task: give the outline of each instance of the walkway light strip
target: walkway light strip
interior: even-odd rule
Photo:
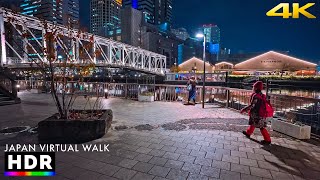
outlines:
[[[40,172],[36,171],[38,172],[33,171],[29,172],[31,171],[20,172],[8,171],[9,172],[5,172],[4,175],[7,176],[55,176],[55,172],[49,171]]]

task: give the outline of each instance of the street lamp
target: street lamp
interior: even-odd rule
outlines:
[[[195,35],[197,36],[195,37],[199,38],[203,38],[203,63],[204,61],[203,66],[203,84],[202,95],[203,93],[202,98],[202,108],[204,108],[205,94],[205,80],[206,76],[205,71],[206,67],[205,69],[205,57],[206,59],[205,52],[205,48],[206,38],[204,34],[203,33],[199,33]]]

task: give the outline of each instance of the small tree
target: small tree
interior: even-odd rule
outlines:
[[[69,48],[65,46],[60,47],[62,51],[66,57],[64,60],[57,63],[58,59],[56,56],[56,51],[54,44],[63,44],[63,35],[59,34],[57,30],[48,30],[48,28],[45,28],[46,32],[45,35],[45,39],[47,46],[44,50],[47,58],[47,62],[43,63],[45,67],[49,73],[50,77],[50,82],[51,92],[59,113],[61,119],[75,118],[74,115],[69,116],[69,111],[77,97],[74,93],[68,94],[66,90],[68,81],[77,78],[81,82],[83,82],[85,77],[90,77],[91,73],[95,70],[95,64],[90,59],[90,57],[94,57],[100,53],[98,49],[95,52],[91,51],[94,41],[94,37],[89,37],[89,42],[84,45],[80,50],[79,54],[82,61],[81,60],[82,67],[72,57],[69,53],[73,47]],[[101,108],[98,105],[100,101],[98,97],[92,108]],[[60,93],[60,97],[58,96],[57,85],[59,82],[62,89],[61,89]],[[90,99],[86,95],[87,101],[84,108],[86,108],[88,103]],[[72,36],[73,41],[77,41]],[[59,74],[55,73],[59,70]],[[79,35],[82,33],[80,30]]]
[[[72,35],[73,31],[70,24],[68,27],[68,31],[67,35],[62,33],[61,29],[56,25],[47,23],[44,19],[41,22],[43,26],[44,33],[42,44],[46,44],[36,50],[35,45],[39,44],[35,42],[32,43],[28,42],[24,53],[28,55],[28,59],[37,66],[35,67],[31,64],[32,69],[40,69],[44,78],[43,79],[49,82],[51,93],[59,114],[59,118],[66,119],[74,118],[74,116],[69,114],[74,102],[78,96],[75,92],[68,93],[67,89],[68,82],[75,79],[82,83],[85,77],[89,78],[91,74],[95,69],[95,64],[90,59],[90,57],[94,57],[100,54],[100,50],[93,51],[92,49],[94,41],[94,37],[88,37],[89,41],[83,45],[82,49],[80,49],[79,55],[82,59],[81,66],[70,52],[72,52],[74,43],[70,42],[78,40]],[[98,97],[91,110],[101,108],[101,102],[98,94]],[[25,38],[30,37],[30,32],[24,30],[21,35]],[[29,54],[33,54],[38,53],[40,57],[36,59],[30,57]],[[63,53],[65,58],[59,59],[57,55],[58,51]],[[81,37],[85,34],[79,30],[77,36],[77,37]],[[17,29],[21,30],[23,29],[21,25],[16,25]],[[12,22],[16,21],[13,17],[8,20]],[[64,44],[72,44],[70,47]],[[88,96],[87,102],[90,100]],[[15,22],[14,24],[19,24]],[[88,103],[84,106],[86,107]]]

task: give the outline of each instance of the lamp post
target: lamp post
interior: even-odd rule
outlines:
[[[206,46],[205,47],[206,40],[205,35],[203,33],[199,33],[195,35],[197,36],[195,37],[199,38],[203,38],[203,63],[204,61],[203,66],[203,81],[202,96],[202,108],[204,108],[205,94],[205,79],[206,77],[205,68],[206,70],[205,65],[205,58],[206,58],[205,54],[205,50]]]

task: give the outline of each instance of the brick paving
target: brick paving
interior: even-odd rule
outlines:
[[[133,128],[120,131],[110,130],[105,137],[89,143],[105,143],[110,144],[110,152],[103,152],[56,153],[56,170],[57,174],[55,178],[43,178],[47,179],[59,179],[63,180],[78,179],[106,180],[121,179],[147,180],[174,179],[221,179],[234,180],[239,179],[243,180],[276,179],[282,180],[287,179],[320,179],[320,145],[311,141],[301,141],[286,137],[273,137],[273,142],[271,146],[263,146],[244,137],[240,132],[217,130],[194,130],[188,129],[181,131],[169,131],[159,127],[149,131],[139,131]],[[115,109],[115,120],[125,125],[146,124],[150,118],[149,124],[153,125],[179,121],[191,114],[191,118],[219,116],[221,118],[244,118],[236,112],[221,108],[210,108],[203,110],[197,106],[190,108],[177,103],[156,103],[143,103],[135,112],[134,105],[128,114],[134,115],[131,122],[129,115],[122,116],[128,109]],[[20,105],[6,106],[0,109],[2,128],[10,120],[16,121],[10,123],[17,125],[23,124],[31,126],[45,116],[55,111],[48,102],[49,111],[33,115],[29,111],[32,107],[26,107],[27,104],[34,107],[43,106],[40,99],[35,99],[39,104],[23,103]],[[5,148],[2,144],[15,137],[1,135],[1,149]],[[15,110],[24,112],[26,118],[22,120],[16,117],[24,116],[7,112],[14,112]],[[110,105],[126,101],[115,99],[109,101]],[[4,154],[0,152],[0,162],[4,162]],[[163,112],[167,107],[161,106],[168,106],[175,109]],[[0,163],[0,173],[3,173],[3,164]],[[254,139],[263,139],[258,135],[254,135]],[[147,106],[153,109],[152,113],[148,112]],[[130,103],[139,105],[139,102],[131,102]],[[11,179],[24,179],[22,178],[7,178]],[[139,115],[138,111],[144,109]],[[2,117],[8,117],[5,121]],[[0,175],[2,179],[7,179]],[[148,117],[149,113],[153,115]],[[164,120],[161,118],[169,118]]]

